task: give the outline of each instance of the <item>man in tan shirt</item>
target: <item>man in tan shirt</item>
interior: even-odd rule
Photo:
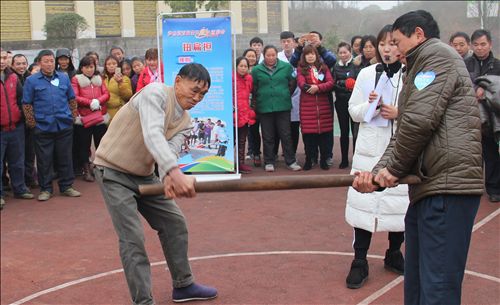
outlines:
[[[154,304],[151,292],[151,276],[150,265],[144,245],[144,235],[139,213],[146,219],[152,228],[158,232],[159,237],[172,279],[173,287],[172,297],[174,302],[211,299],[217,296],[217,289],[195,283],[187,257],[188,235],[184,216],[172,198],[195,197],[194,177],[184,175],[177,165],[177,158],[186,135],[191,131],[190,117],[187,111],[200,102],[210,87],[211,80],[208,72],[201,64],[186,64],[176,76],[174,86],[170,87],[160,83],[152,83],[136,94],[115,116],[100,144],[94,162],[96,166],[95,174],[119,240],[120,254],[133,304]],[[139,196],[138,185],[160,183],[159,179],[164,182],[165,196]],[[159,178],[154,173],[154,163],[158,164]]]

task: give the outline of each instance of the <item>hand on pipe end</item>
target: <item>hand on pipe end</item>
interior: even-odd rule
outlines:
[[[356,190],[361,193],[370,193],[376,191],[379,187],[380,186],[374,184],[373,181],[374,175],[370,172],[356,172],[354,173],[355,177],[352,186]]]
[[[195,185],[196,177],[185,175],[178,167],[175,167],[165,176],[164,181],[164,193],[167,198],[183,198],[181,197],[191,198],[196,196]]]
[[[375,182],[381,187],[394,187],[398,185],[398,178],[390,173],[387,169],[388,168],[382,168],[377,174],[374,179]]]

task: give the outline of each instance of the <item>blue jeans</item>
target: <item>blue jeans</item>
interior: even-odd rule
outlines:
[[[405,217],[405,237],[406,243],[404,293],[404,305],[429,305],[440,304],[457,305],[461,304],[461,289],[474,220],[479,206],[480,196],[438,195],[425,198],[410,206]]]
[[[52,169],[54,165],[60,179],[58,181],[60,191],[63,192],[73,185],[74,177],[72,158],[73,127],[71,127],[66,129],[55,132],[44,132],[36,128],[34,132],[37,165],[39,182],[41,191],[46,191],[53,193],[52,179],[53,173]],[[54,155],[57,156],[57,162],[54,164]]]
[[[21,122],[13,131],[0,131],[1,151],[1,165],[6,160],[8,165],[8,169],[12,187],[14,194],[20,194],[28,192],[24,179],[25,170],[24,163],[25,156],[24,151],[25,147],[24,134],[24,126]],[[3,187],[0,183],[0,196],[3,196]],[[3,166],[0,166],[0,176],[3,176]]]

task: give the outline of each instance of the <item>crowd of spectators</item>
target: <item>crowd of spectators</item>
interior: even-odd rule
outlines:
[[[114,46],[102,61],[96,52],[87,52],[76,69],[69,49],[42,50],[33,63],[29,63],[26,56],[2,49],[1,58],[1,152],[2,170],[1,207],[5,204],[5,191],[11,189],[15,197],[33,199],[32,189],[40,187],[39,201],[49,200],[54,193],[52,183],[57,180],[61,194],[71,197],[81,196],[73,186],[75,177],[81,177],[86,181],[93,182],[91,152],[97,147],[117,111],[138,91],[153,82],[164,82],[163,67],[158,64],[158,49],[149,48],[143,57],[128,58],[122,47]],[[314,30],[297,38],[290,30],[280,33],[280,51],[276,46],[268,45],[259,37],[252,38],[247,49],[236,60],[235,82],[239,92],[234,96],[234,103],[238,105],[238,113],[234,128],[239,132],[237,155],[240,172],[251,173],[252,167],[245,164],[246,159],[256,167],[264,167],[266,171],[273,172],[279,157],[283,156],[288,170],[308,170],[319,164],[320,168],[326,170],[333,166],[334,118],[338,119],[341,152],[339,168],[347,168],[351,164],[349,152],[356,152],[356,142],[360,121],[353,119],[349,112],[350,101],[357,77],[362,69],[381,62],[377,55],[377,38],[372,35],[357,35],[338,44],[335,52],[324,47],[322,34]],[[490,75],[500,75],[500,64],[491,51],[492,43],[491,34],[485,30],[476,30],[469,39],[469,35],[460,31],[450,36],[449,43],[464,59],[477,90],[477,100],[481,102],[491,96]],[[498,152],[498,111],[488,103],[481,103],[483,111],[483,154],[486,165],[486,189],[491,201],[500,201],[500,166]],[[301,133],[304,145],[305,161],[302,166],[296,156]],[[203,136],[198,130],[194,133],[210,145],[211,126],[203,129]],[[348,148],[352,138],[352,151]]]

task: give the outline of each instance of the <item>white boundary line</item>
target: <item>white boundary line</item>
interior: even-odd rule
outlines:
[[[500,208],[499,208],[484,218],[473,226],[472,232],[474,232],[487,223],[495,217],[499,215],[500,213]]]
[[[383,287],[360,302],[356,305],[367,305],[374,301],[387,292],[405,280],[403,276],[398,276],[398,277]]]
[[[279,255],[330,255],[353,256],[353,253],[347,252],[325,251],[269,251],[267,252],[251,252],[231,253],[194,257],[193,257],[188,260],[192,261],[207,260],[212,259],[233,257],[254,256]],[[8,305],[21,305],[40,296],[48,294],[65,288],[96,279],[123,272],[123,268],[97,274],[61,284],[48,289],[43,290],[14,302]],[[382,295],[398,284],[404,279],[400,276],[358,304],[368,304]],[[500,283],[500,278],[498,278],[488,275],[466,270],[467,274]],[[161,261],[159,262],[151,263],[151,266],[165,265],[167,261]],[[378,259],[383,259],[385,256],[375,255],[368,255],[368,257]]]

